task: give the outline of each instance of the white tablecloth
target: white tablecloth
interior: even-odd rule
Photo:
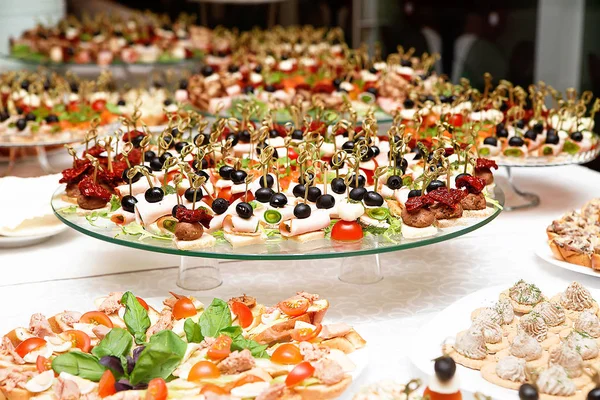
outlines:
[[[228,298],[245,292],[255,296],[265,303],[274,303],[300,290],[318,293],[331,301],[331,307],[328,316],[330,320],[343,320],[358,327],[369,343],[371,362],[358,384],[391,378],[407,381],[412,373],[405,351],[411,343],[411,337],[423,323],[457,299],[480,288],[501,284],[509,285],[521,278],[542,283],[555,280],[566,284],[575,279],[591,287],[600,288],[600,280],[560,269],[537,258],[535,250],[545,239],[545,228],[551,220],[568,210],[579,207],[592,197],[599,195],[600,174],[581,167],[516,169],[514,173],[521,188],[540,194],[542,204],[535,209],[502,213],[496,220],[479,230],[462,237],[430,246],[381,255],[384,279],[373,285],[358,286],[341,282],[337,277],[340,260],[319,260],[296,262],[233,262],[222,265],[223,286],[209,291],[196,293],[198,297],[208,299],[215,297]],[[137,295],[147,298],[167,296],[167,290],[179,290],[175,284],[178,269],[168,268],[179,264],[178,257],[136,250],[99,241],[73,231],[68,231],[42,244],[24,249],[0,250],[0,287],[1,333],[14,326],[26,324],[32,312],[42,312],[51,315],[64,309],[85,310],[95,297],[117,290],[131,290]],[[134,268],[137,272],[119,272]]]

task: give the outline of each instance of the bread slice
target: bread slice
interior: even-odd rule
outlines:
[[[287,237],[286,239],[295,241],[300,243],[304,243],[315,240],[324,239],[325,235],[324,231],[320,231],[308,232],[306,233],[294,236]]]
[[[267,235],[262,231],[260,235],[252,236],[245,236],[228,233],[224,233],[224,238],[231,244],[233,248],[237,248],[252,245],[260,244],[264,243],[267,239]]]
[[[327,347],[331,349],[336,349],[341,351],[345,353],[345,354],[349,354],[365,346],[366,342],[356,331],[352,330],[344,336],[325,340],[323,340],[320,344]]]
[[[339,382],[333,385],[325,385],[321,384],[302,387],[298,386],[293,389],[296,393],[300,394],[303,400],[326,400],[339,398],[348,388],[352,382],[352,378],[347,375]]]
[[[432,225],[432,226],[422,228],[418,228],[412,227],[406,224],[403,224],[402,229],[402,236],[407,239],[414,239],[435,236],[438,232],[436,227]]]
[[[191,250],[195,249],[206,248],[214,246],[217,240],[210,234],[204,233],[199,239],[188,241],[175,240],[175,244],[178,249],[183,250]]]

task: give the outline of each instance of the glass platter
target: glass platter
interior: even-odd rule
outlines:
[[[138,236],[124,234],[120,228],[107,219],[97,218],[92,226],[84,216],[73,213],[65,213],[64,209],[72,204],[61,200],[66,185],[61,185],[54,194],[51,202],[55,215],[68,226],[86,235],[111,243],[138,249],[181,256],[180,277],[178,284],[183,287],[198,290],[216,287],[208,285],[199,285],[195,282],[206,278],[207,269],[218,269],[216,260],[261,260],[265,261],[288,260],[300,260],[342,258],[340,279],[347,282],[364,284],[377,282],[382,278],[380,273],[379,254],[429,245],[461,236],[480,228],[495,219],[502,210],[496,207],[491,215],[482,219],[474,219],[469,225],[440,229],[434,237],[410,240],[398,237],[393,243],[381,235],[367,235],[359,242],[340,242],[324,239],[303,243],[278,238],[268,240],[263,244],[238,248],[234,248],[224,240],[218,240],[216,245],[210,248],[194,250],[178,250],[172,241],[152,238],[142,239]],[[201,278],[192,279],[189,283],[181,274],[189,269],[204,269]],[[504,204],[504,194],[497,186],[494,191],[495,200],[500,204]],[[202,264],[191,268],[190,264]],[[218,282],[217,286],[222,282],[217,278]]]

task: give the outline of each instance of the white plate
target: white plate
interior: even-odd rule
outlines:
[[[68,228],[65,224],[60,223],[51,228],[49,227],[45,227],[44,232],[36,235],[16,236],[0,236],[0,248],[14,248],[30,246],[36,244],[40,243],[51,238],[52,237],[61,233]]]
[[[582,274],[596,277],[600,277],[600,271],[597,271],[591,268],[569,263],[568,262],[557,259],[552,252],[547,242],[542,241],[536,250],[536,255],[545,261],[558,267],[564,269],[578,273]]]
[[[458,332],[468,329],[471,324],[471,312],[477,308],[493,305],[498,299],[500,293],[508,288],[507,286],[496,286],[477,291],[459,300],[448,307],[423,326],[414,337],[414,342],[408,355],[411,363],[423,379],[433,375],[433,360],[442,355],[441,348],[444,341],[448,339],[453,339]],[[496,399],[517,399],[517,391],[500,387],[492,384],[483,379],[480,372],[457,365],[457,374],[463,393],[473,394],[479,392]],[[567,283],[561,284],[549,284],[540,286],[541,292],[549,298],[566,289]],[[595,299],[600,299],[599,292],[588,288]]]

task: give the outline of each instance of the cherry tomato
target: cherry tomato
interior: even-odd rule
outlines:
[[[40,338],[34,337],[25,340],[18,345],[15,350],[17,354],[21,357],[23,357],[30,352],[39,348],[46,345],[46,341]]]
[[[38,372],[41,373],[47,371],[51,369],[51,361],[45,357],[40,355],[39,354],[36,360],[36,367]]]
[[[315,369],[309,362],[305,361],[297,365],[290,372],[286,378],[285,383],[288,387],[296,385],[306,379],[313,376]]]
[[[200,394],[213,393],[219,395],[227,395],[228,391],[216,385],[212,384],[208,383],[210,384],[205,384],[200,391]]]
[[[234,388],[242,386],[247,384],[259,382],[264,382],[264,380],[259,377],[255,376],[256,375],[249,374],[238,380],[227,385],[226,389],[229,393]]]
[[[428,114],[425,118],[422,125],[426,128],[435,126],[439,119],[439,116],[438,116],[434,114]]]
[[[231,352],[230,348],[232,343],[232,339],[228,336],[224,335],[220,335],[217,339],[209,349],[207,353],[207,357],[212,360],[221,360],[227,357]]]
[[[296,329],[292,330],[291,335],[292,339],[299,342],[312,340],[318,336],[322,329],[322,325],[317,323],[315,329],[305,328]]]
[[[69,330],[63,332],[63,335],[68,337],[72,343],[73,347],[77,347],[83,352],[88,353],[91,348],[91,340],[88,334],[82,331],[78,330]]]
[[[91,106],[94,111],[101,111],[105,109],[106,105],[106,100],[99,99],[95,101],[94,101]]]
[[[82,323],[98,325],[103,325],[109,328],[113,328],[113,324],[109,316],[102,312],[98,311],[91,311],[91,312],[84,313],[80,319],[81,324]]]
[[[79,110],[79,104],[76,102],[72,102],[67,105],[67,110],[70,112],[78,112]]]
[[[215,364],[209,361],[200,361],[193,366],[190,371],[188,375],[188,381],[196,382],[207,378],[209,379],[218,378],[221,374],[219,370]]]
[[[114,376],[110,370],[106,370],[103,374],[99,382],[98,391],[98,395],[102,398],[112,395],[116,393],[115,385],[116,381]]]
[[[246,328],[251,325],[254,319],[252,312],[248,306],[243,303],[239,302],[233,302],[231,305],[231,309],[233,313],[237,316],[239,323],[242,328]]]
[[[149,310],[149,307],[147,303],[141,298],[136,296],[136,298],[142,307],[147,311]]]
[[[279,303],[279,307],[286,315],[295,317],[303,314],[306,312],[310,305],[308,300],[304,298],[299,296],[295,296],[283,301]]]
[[[168,391],[166,383],[164,379],[160,378],[154,378],[149,382],[148,387],[146,393],[145,400],[166,400],[168,396]]]
[[[340,220],[334,224],[331,233],[331,239],[341,241],[355,241],[359,240],[363,238],[363,234],[362,227],[357,222],[353,221],[348,221]]]
[[[280,346],[274,351],[271,357],[271,361],[278,364],[289,365],[294,365],[302,362],[303,358],[298,347],[292,344],[288,343]]]
[[[447,394],[443,394],[431,391],[428,386],[426,387],[423,394],[423,399],[427,396],[432,400],[462,400],[462,396],[460,392],[460,391],[455,393]]]
[[[178,300],[175,304],[173,308],[173,315],[177,320],[181,319],[191,317],[197,314],[197,310],[192,301],[189,298],[185,297]]]
[[[288,156],[290,160],[297,160],[298,156],[298,154],[294,149],[290,147],[288,150]]]
[[[456,127],[459,127],[463,125],[463,115],[461,114],[453,114],[448,117],[447,118],[448,122],[452,125]]]

